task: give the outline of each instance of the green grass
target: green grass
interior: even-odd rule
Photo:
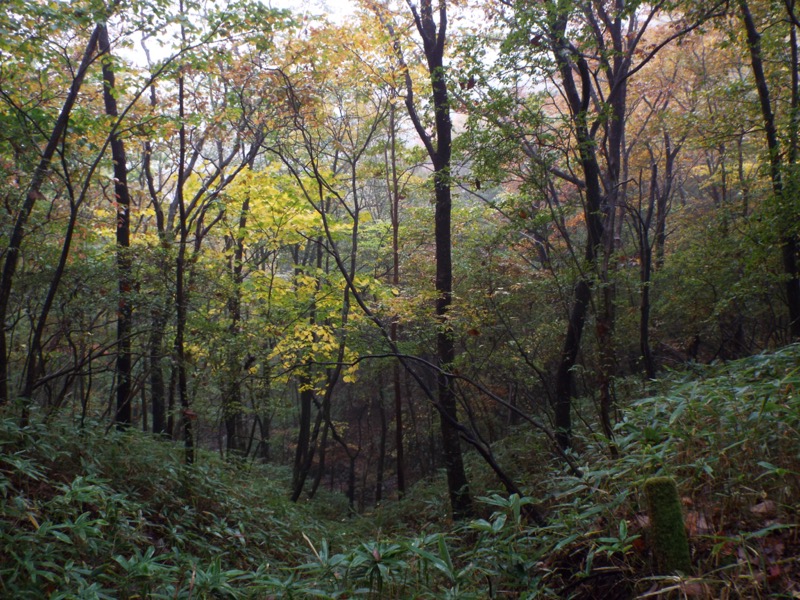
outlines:
[[[800,346],[791,346],[774,353],[670,375],[656,384],[659,392],[621,406],[615,441],[621,457],[610,458],[607,441],[585,430],[576,440],[584,475],[577,479],[559,464],[536,433],[521,428],[494,448],[500,461],[513,466],[529,497],[508,497],[490,490],[496,484],[478,460],[471,461],[470,474],[479,499],[479,518],[461,525],[449,522],[443,480],[420,482],[402,502],[391,502],[369,515],[350,517],[331,509],[338,500],[330,497],[296,505],[287,501],[288,473],[278,468],[253,465],[234,467],[210,453],[200,453],[196,466],[182,466],[178,448],[135,431],[118,433],[97,422],[81,429],[66,420],[20,427],[9,414],[0,413],[0,598],[571,598],[696,597],[791,598],[800,588]],[[645,478],[667,474],[677,482],[692,547],[693,573],[681,579],[654,576],[642,491]],[[524,520],[524,505],[534,500],[546,507],[550,525],[539,529]]]

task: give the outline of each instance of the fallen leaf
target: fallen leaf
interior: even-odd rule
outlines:
[[[765,551],[779,559],[781,557],[784,555],[785,547],[783,543],[779,539],[775,540],[771,540],[767,539],[769,540],[765,540]]]
[[[755,505],[750,508],[750,511],[754,514],[758,516],[765,517],[771,517],[777,515],[777,506],[775,502],[771,500],[765,500]]]
[[[685,522],[688,533],[690,536],[703,535],[710,533],[712,528],[706,516],[703,512],[695,511],[691,511],[686,514]]]
[[[643,513],[638,513],[633,516],[632,522],[638,527],[643,528],[648,528],[650,524],[649,516]]]
[[[707,598],[709,590],[707,588],[704,584],[697,582],[689,582],[681,584],[681,591],[684,593],[686,597],[698,597]]]

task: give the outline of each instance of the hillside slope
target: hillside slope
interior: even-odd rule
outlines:
[[[520,430],[497,446],[497,456],[515,470],[532,498],[505,497],[491,492],[492,480],[475,460],[471,475],[483,491],[480,519],[457,525],[448,520],[443,481],[420,482],[403,502],[391,502],[370,515],[348,515],[346,502],[331,494],[298,506],[285,499],[289,475],[271,466],[225,464],[208,453],[193,468],[180,465],[178,448],[138,432],[107,431],[100,423],[80,429],[67,418],[20,428],[11,414],[0,415],[0,598],[263,598],[267,597],[478,598],[600,598],[669,597],[669,592],[694,597],[799,597],[800,577],[800,345],[769,354],[674,374],[657,384],[658,392],[627,405],[616,428],[618,459],[609,458],[608,442],[586,432],[579,441],[584,477],[571,476],[543,449],[534,432]],[[667,474],[677,481],[692,552],[693,573],[676,576],[655,575],[642,493],[645,478]],[[524,507],[533,497],[546,508],[550,524],[542,529],[524,521]]]

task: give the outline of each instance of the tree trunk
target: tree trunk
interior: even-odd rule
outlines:
[[[672,193],[672,186],[675,175],[675,160],[682,145],[683,140],[679,141],[674,148],[669,133],[664,131],[664,145],[666,157],[665,173],[664,178],[664,185],[661,191],[656,197],[656,215],[655,238],[654,242],[655,248],[655,265],[656,269],[661,269],[664,263],[664,259],[666,238],[666,221],[670,198]]]
[[[391,104],[389,110],[390,143],[391,199],[392,247],[392,285],[398,287],[400,282],[399,263],[399,202],[400,198],[396,154],[396,139],[395,104]],[[395,431],[396,465],[398,493],[398,497],[402,498],[405,494],[406,488],[403,431],[403,400],[400,376],[401,365],[398,360],[393,363],[392,377],[394,400]],[[393,343],[397,343],[399,336],[399,326],[397,318],[393,318],[390,329],[390,337]]]
[[[256,416],[256,418],[258,424],[260,437],[258,446],[255,455],[257,456],[265,463],[269,462],[270,458],[270,434],[271,418],[265,413],[262,413]]]
[[[177,388],[182,417],[185,458],[186,464],[191,465],[194,461],[194,453],[193,420],[195,416],[190,407],[188,392],[187,369],[184,339],[188,308],[185,287],[185,276],[186,248],[188,236],[187,213],[184,198],[184,185],[187,139],[185,123],[185,105],[184,78],[182,72],[178,78],[179,128],[179,146],[178,177],[176,185],[176,197],[179,214],[179,234],[175,276],[176,280],[175,302],[176,308],[176,333],[174,342],[175,366],[177,373]]]
[[[167,417],[168,390],[165,383],[162,361],[165,355],[164,340],[165,330],[169,317],[170,293],[164,289],[154,292],[154,303],[150,316],[150,332],[148,342],[148,361],[151,399],[152,423],[152,432],[156,435],[172,435],[172,422]],[[152,157],[152,143],[148,139],[144,144],[142,168],[149,196],[155,212],[157,229],[160,243],[157,261],[164,281],[168,281],[169,271],[168,249],[171,242],[171,231],[167,231],[164,213],[159,197],[151,167]],[[158,104],[154,85],[150,85],[150,106],[155,108]],[[170,412],[172,407],[170,402]]]
[[[653,161],[652,167],[648,209],[647,216],[644,221],[638,223],[640,247],[640,282],[641,288],[640,311],[640,350],[646,377],[650,380],[656,379],[656,367],[650,344],[649,329],[650,310],[651,310],[650,294],[653,252],[650,245],[649,236],[650,223],[655,204],[661,205],[660,196],[657,190],[658,172],[657,162]],[[658,238],[660,234],[658,224],[660,216],[657,210],[656,247],[658,247]]]
[[[594,265],[599,247],[603,239],[603,225],[602,218],[603,196],[600,184],[600,171],[596,156],[595,144],[587,123],[586,114],[591,98],[592,81],[588,66],[582,56],[572,56],[570,46],[566,40],[567,16],[563,14],[554,15],[554,24],[551,40],[552,50],[558,64],[575,129],[585,184],[585,201],[584,214],[587,225],[587,235],[585,251],[585,268],[590,268]],[[556,378],[556,385],[554,422],[557,442],[563,450],[571,446],[571,401],[574,391],[572,371],[576,363],[588,307],[591,300],[591,280],[588,273],[582,273],[575,286],[572,305],[569,315],[567,330]],[[570,59],[576,59],[582,88],[579,94],[574,77],[573,65]]]
[[[313,391],[309,389],[310,384],[307,377],[300,377],[298,384],[300,388],[299,394],[300,406],[300,410],[297,439],[293,471],[293,489],[297,489],[301,487],[306,475],[304,472],[310,450],[311,434],[311,416],[313,395]]]
[[[554,422],[556,433],[556,439],[559,447],[565,450],[571,446],[571,400],[574,394],[573,369],[576,363],[588,307],[591,297],[591,288],[588,280],[581,278],[574,287],[572,307],[570,311],[566,335],[556,376],[556,383],[554,413]]]
[[[389,433],[384,402],[383,390],[381,388],[381,392],[377,395],[376,400],[377,407],[380,420],[380,433],[378,449],[378,454],[376,466],[375,505],[379,505],[383,499],[384,477],[387,442],[387,438]],[[379,378],[379,386],[382,382]]]
[[[118,290],[116,375],[117,387],[117,403],[115,419],[118,428],[125,428],[131,425],[132,420],[131,399],[131,381],[132,359],[131,349],[132,311],[130,299],[132,270],[131,258],[129,254],[130,238],[130,212],[131,202],[127,180],[127,167],[124,143],[118,132],[113,131],[110,142],[113,164],[115,201],[117,212],[116,229]],[[106,25],[101,25],[99,33],[98,44],[99,52],[106,55],[102,68],[104,86],[103,95],[106,114],[117,119],[119,115],[115,93],[115,75],[110,62],[110,42]]]
[[[452,301],[451,184],[452,125],[450,115],[450,107],[443,59],[447,24],[446,1],[440,2],[438,27],[434,20],[431,0],[422,0],[419,13],[411,6],[417,29],[422,38],[432,89],[436,141],[436,145],[419,120],[410,90],[406,97],[406,104],[415,127],[425,145],[434,167],[435,209],[435,245],[437,301],[435,309],[439,327],[436,337],[437,359],[440,369],[437,373],[437,401],[449,495],[454,519],[464,519],[472,515],[472,504],[461,451],[456,398],[448,372],[455,358],[455,348],[451,330],[447,323],[448,312]]]
[[[228,299],[228,309],[231,321],[229,328],[229,340],[232,350],[229,356],[230,379],[225,402],[224,412],[226,431],[226,446],[229,454],[242,454],[244,449],[243,418],[244,413],[242,397],[240,387],[242,370],[239,366],[242,359],[237,342],[241,318],[241,288],[244,278],[243,271],[244,249],[244,242],[243,233],[247,225],[247,220],[250,208],[250,198],[248,193],[242,204],[237,229],[233,240],[234,250],[231,260],[230,268],[233,288],[232,296]]]
[[[324,426],[321,441],[319,445],[319,449],[316,473],[311,488],[308,493],[308,498],[310,499],[314,498],[325,472],[326,466],[327,449],[328,441],[328,434],[331,426],[327,423]]]
[[[297,502],[302,494],[306,479],[310,473],[317,447],[317,441],[319,437],[319,433],[323,419],[323,411],[318,409],[316,419],[313,430],[308,437],[308,441],[305,446],[306,450],[303,454],[302,461],[298,465],[297,456],[293,476],[292,492],[290,498],[292,502]]]
[[[167,401],[167,390],[165,385],[162,361],[163,354],[164,331],[167,321],[167,314],[164,306],[158,306],[153,311],[151,317],[151,329],[148,344],[148,355],[150,382],[152,422],[152,432],[156,435],[163,435],[168,432],[166,407]]]

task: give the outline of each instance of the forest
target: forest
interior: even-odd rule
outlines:
[[[0,598],[796,598],[800,596],[800,12],[794,0],[358,0],[332,10],[298,1],[285,10],[257,0],[4,0],[0,27]]]

